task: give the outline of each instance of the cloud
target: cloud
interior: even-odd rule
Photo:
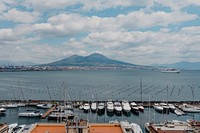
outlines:
[[[7,12],[2,14],[0,17],[1,20],[5,20],[10,21],[24,23],[31,23],[37,21],[38,16],[39,14],[35,12],[20,11],[14,8],[7,11]]]
[[[47,23],[40,23],[34,24],[33,28],[35,32],[45,36],[70,36],[75,35],[81,33],[87,33],[99,31],[120,31],[137,30],[141,28],[147,28],[155,26],[160,26],[165,27],[169,25],[170,24],[176,24],[187,21],[194,20],[198,18],[198,16],[194,14],[190,14],[178,12],[167,13],[165,12],[158,12],[148,13],[144,11],[146,10],[141,10],[139,11],[131,12],[127,14],[121,14],[115,17],[101,17],[93,16],[89,17],[85,16],[82,16],[78,14],[61,14],[48,18]]]

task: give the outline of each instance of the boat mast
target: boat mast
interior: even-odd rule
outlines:
[[[49,89],[49,87],[47,85],[47,90],[49,95],[50,101],[52,100]]]
[[[141,102],[143,102],[143,98],[142,100],[143,97],[142,92],[143,94],[142,85],[142,79],[140,77],[140,85],[141,93],[140,91],[141,95]]]
[[[11,84],[11,89],[15,100],[16,100],[16,96],[14,92],[14,90]]]
[[[23,93],[21,84],[18,82],[19,86],[20,86],[20,90],[22,95],[22,98],[25,102],[25,98]]]

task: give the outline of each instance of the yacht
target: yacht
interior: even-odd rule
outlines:
[[[85,113],[88,113],[90,109],[90,107],[89,103],[85,103],[83,106],[83,109]]]
[[[122,106],[123,110],[125,113],[129,113],[131,109],[131,108],[128,101],[127,100],[123,100],[122,102]]]
[[[160,103],[160,106],[163,107],[163,113],[169,113],[169,109],[170,109],[167,103]]]
[[[139,110],[138,106],[135,102],[131,102],[131,104],[130,102],[131,110],[134,114],[139,115]]]
[[[60,120],[66,119],[70,119],[71,121],[74,117],[74,112],[71,110],[66,110],[63,112],[51,112],[53,113],[49,114],[48,119],[51,120],[57,120],[62,119]]]
[[[161,113],[163,112],[163,107],[161,106],[157,103],[155,103],[153,107],[154,107],[155,110]]]
[[[161,71],[163,73],[180,73],[180,70],[172,68],[166,68]]]
[[[2,107],[1,109],[0,107],[0,113],[5,113],[6,111],[6,109]]]
[[[112,113],[114,110],[114,105],[112,101],[108,101],[107,104],[107,112]]]
[[[185,113],[179,109],[177,107],[174,111],[174,113],[178,116],[185,115]]]
[[[27,105],[24,103],[17,103],[17,106],[20,107],[25,107]]]
[[[96,102],[92,102],[91,106],[91,110],[92,112],[96,112],[97,108],[97,103]]]
[[[43,115],[39,112],[41,111],[33,110],[27,110],[27,112],[23,112],[18,114],[19,117],[39,117]]]
[[[200,112],[200,108],[198,107],[186,104],[182,104],[184,105],[181,105],[181,110],[183,110],[185,112],[195,113],[199,113]]]
[[[14,127],[12,133],[22,133],[22,132],[26,125],[21,125]]]
[[[175,111],[176,107],[172,104],[168,104],[169,106],[170,111],[173,112]]]
[[[121,115],[122,113],[122,106],[120,102],[114,102],[114,108],[115,112],[117,115]]]
[[[143,133],[141,128],[138,124],[134,123],[132,123],[130,124],[132,129],[133,133]]]
[[[2,105],[2,107],[9,108],[17,108],[18,107],[17,104],[13,103],[8,104]]]
[[[47,104],[39,104],[38,103],[37,108],[46,109],[50,109],[53,105],[49,103]]]
[[[144,107],[141,105],[138,106],[139,110],[139,111],[144,112]]]
[[[16,123],[12,123],[14,124],[11,124],[8,126],[9,130],[8,128],[8,133],[13,133],[13,129],[16,127],[17,127],[18,124]]]
[[[98,105],[98,114],[103,114],[105,111],[105,104],[102,102],[101,101]]]

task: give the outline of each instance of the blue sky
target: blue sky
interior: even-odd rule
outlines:
[[[46,63],[61,59],[76,54],[85,56],[97,52],[103,54],[107,57],[131,63],[147,65],[156,63],[161,64],[172,63],[181,61],[200,62],[200,1],[194,0],[115,0],[117,1],[109,0],[37,0],[0,0],[0,60],[17,61],[29,61],[37,63]]]

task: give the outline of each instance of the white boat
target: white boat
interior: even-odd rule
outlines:
[[[180,70],[172,68],[166,68],[161,71],[163,73],[180,73]]]
[[[47,104],[39,104],[38,103],[37,108],[46,109],[50,109],[53,105],[49,103]]]
[[[8,104],[2,105],[2,107],[7,108],[17,108],[18,107],[17,104],[13,103]]]
[[[22,132],[26,125],[21,125],[14,127],[12,133],[22,133]]]
[[[97,103],[96,102],[92,102],[91,106],[91,110],[92,112],[96,112],[97,108]]]
[[[26,125],[22,130],[20,133],[29,133],[29,131],[33,126],[34,128],[35,124],[30,124],[32,125]]]
[[[105,104],[102,102],[99,103],[97,109],[98,107],[98,113],[101,114],[105,112]]]
[[[155,103],[153,107],[154,107],[155,110],[159,112],[163,112],[163,107],[161,106],[157,103]]]
[[[13,133],[13,129],[16,127],[17,127],[18,124],[16,123],[12,123],[14,124],[11,124],[8,126],[9,130],[8,128],[8,133]]]
[[[73,119],[74,117],[74,112],[70,110],[66,110],[63,112],[52,112],[52,113],[48,115],[48,119],[50,120],[54,120],[63,119],[61,120],[66,119]]]
[[[184,105],[181,105],[181,110],[183,110],[185,112],[195,113],[199,113],[200,112],[200,108],[198,107],[186,104],[182,104]]]
[[[170,109],[167,103],[160,103],[160,106],[163,107],[163,113],[169,113],[169,109]]]
[[[121,114],[122,112],[122,106],[120,102],[114,102],[114,109],[116,113],[117,114]]]
[[[19,117],[40,117],[42,114],[39,112],[41,111],[29,110],[27,112],[23,112],[18,114]]]
[[[141,128],[138,124],[134,123],[132,123],[130,124],[132,129],[133,133],[143,133]]]
[[[144,107],[141,105],[138,106],[139,110],[139,111],[144,112]]]
[[[139,109],[138,105],[134,102],[132,102],[130,103],[131,109],[131,111],[135,114],[139,115]]]
[[[84,113],[85,111],[86,113],[89,112],[90,108],[90,107],[89,103],[85,103],[83,106]]]
[[[0,108],[0,113],[5,113],[6,112],[6,108],[2,108],[4,107]]]
[[[113,112],[114,110],[114,106],[113,102],[109,101],[107,103],[107,112]]]
[[[25,107],[27,105],[24,103],[18,103],[17,106],[20,107]]]
[[[179,116],[186,114],[185,113],[179,109],[177,107],[174,111],[175,114]]]
[[[122,103],[122,108],[125,113],[126,113],[130,112],[131,108],[129,102],[127,100],[123,100]]]
[[[174,112],[176,108],[173,104],[168,104],[170,109],[170,111]]]
[[[120,121],[120,124],[123,129],[125,129],[126,132],[128,132],[132,131],[132,127],[128,121]]]

